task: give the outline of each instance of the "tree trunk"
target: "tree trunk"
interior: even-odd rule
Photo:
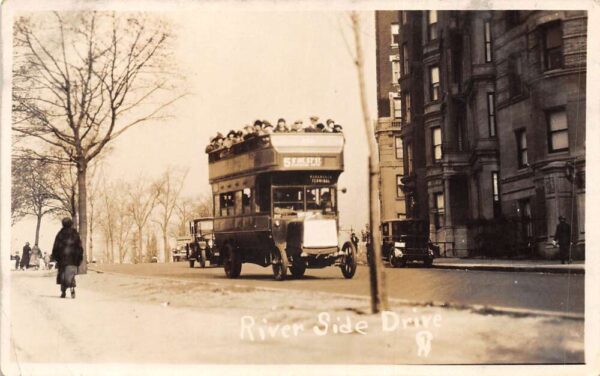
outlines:
[[[94,214],[94,208],[93,204],[90,204],[90,216],[89,237],[89,248],[88,246],[89,252],[88,258],[91,262],[92,261],[94,260],[93,253],[93,234]]]
[[[86,185],[87,163],[85,160],[80,160],[77,166],[78,199],[78,222],[79,224],[78,229],[81,239],[83,250],[83,260],[78,269],[79,274],[87,274],[87,254],[86,250],[87,240],[87,189]]]
[[[138,226],[138,252],[137,263],[141,263],[142,261],[142,250],[143,244],[142,227],[140,226]]]
[[[369,189],[370,195],[369,208],[370,232],[373,252],[369,267],[370,271],[371,303],[372,313],[377,313],[387,309],[388,305],[381,253],[379,186],[378,176],[379,170],[379,161],[374,131],[369,116],[366,94],[364,75],[364,61],[360,31],[360,22],[358,13],[352,11],[351,18],[355,42],[356,54],[356,58],[355,63],[357,68],[360,98],[365,132],[368,143],[369,153]]]
[[[39,214],[39,212],[36,217],[37,217],[36,229],[35,236],[35,240],[34,244],[37,245],[39,244],[39,234],[40,232],[41,222],[43,214]]]
[[[164,256],[164,262],[167,263],[171,261],[169,249],[167,242],[167,232],[164,228],[163,230],[163,234]]]

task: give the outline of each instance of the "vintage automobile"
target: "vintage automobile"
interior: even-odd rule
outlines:
[[[343,171],[343,156],[344,138],[341,133],[276,133],[268,135],[257,136],[236,144],[230,147],[209,151],[209,175],[214,201],[214,223],[215,243],[222,252],[225,274],[230,278],[238,278],[243,263],[254,263],[264,267],[272,266],[275,280],[284,280],[289,272],[296,278],[302,277],[307,268],[339,267],[344,278],[352,278],[356,270],[356,250],[351,241],[343,240],[339,233],[339,218],[337,200],[337,179]]]
[[[404,267],[409,261],[418,261],[423,262],[424,266],[431,267],[435,256],[429,240],[429,222],[421,220],[406,220],[396,219],[382,222],[382,233],[383,237],[382,254],[383,259],[388,261],[392,267]]]
[[[188,237],[178,237],[177,240],[177,244],[176,246],[171,252],[173,262],[177,262],[186,260],[187,258],[187,246],[191,239]]]
[[[212,265],[221,265],[221,257],[219,249],[215,246],[213,224],[213,217],[205,217],[196,219],[189,222],[190,235],[192,240],[188,246],[188,259],[190,267],[193,268],[196,261],[203,269],[206,265],[206,260]]]

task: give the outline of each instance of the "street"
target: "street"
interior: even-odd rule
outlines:
[[[461,270],[427,269],[412,265],[407,268],[385,268],[386,281],[390,298],[402,299],[418,302],[438,302],[470,305],[474,304],[558,312],[584,313],[584,275],[517,272],[470,271]],[[369,296],[368,270],[367,266],[359,266],[353,279],[345,280],[338,268],[311,269],[307,270],[305,277],[299,280],[289,279],[283,282],[277,282],[273,280],[271,268],[264,268],[251,264],[244,264],[240,278],[232,280],[225,277],[222,267],[190,268],[187,262],[165,264],[100,264],[92,266],[93,269],[143,276],[156,276],[200,281],[204,282],[209,281],[224,285],[240,285],[256,287],[318,291],[365,296]]]
[[[366,271],[363,266],[354,282],[341,279],[330,270],[322,270],[301,281],[272,282],[267,270],[254,272],[237,281],[223,279],[221,269],[189,270],[184,263],[127,266],[128,274],[90,272],[77,277],[77,299],[59,299],[59,290],[55,283],[55,271],[11,272],[10,339],[10,365],[6,364],[5,374],[45,374],[41,363],[53,363],[53,374],[73,374],[77,364],[158,363],[172,365],[217,363],[228,364],[430,364],[583,363],[583,320],[550,316],[505,314],[437,306],[413,305],[391,301],[390,311],[377,315],[369,314],[369,298],[321,292],[311,286],[325,285],[331,288],[345,284],[358,286]],[[162,270],[163,275],[186,275],[183,279],[151,276]],[[411,269],[408,274],[423,272]]]

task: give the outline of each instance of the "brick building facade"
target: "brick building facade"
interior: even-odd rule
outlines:
[[[509,252],[528,252],[549,257],[557,251],[550,245],[559,214],[564,215],[572,226],[575,254],[582,253],[585,241],[585,97],[587,16],[585,11],[383,11],[376,13],[378,94],[378,123],[376,128],[382,168],[381,179],[382,220],[403,215],[409,218],[429,219],[431,240],[448,245],[458,255],[474,254],[485,248],[486,228],[498,232],[509,228],[515,232],[509,234],[516,248]]]

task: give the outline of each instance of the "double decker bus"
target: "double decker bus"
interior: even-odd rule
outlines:
[[[267,135],[256,136],[232,146],[209,152],[209,180],[211,184],[214,202],[214,233],[216,246],[219,250],[227,277],[238,278],[243,263],[252,263],[267,267],[271,264],[276,281],[285,279],[289,270],[292,276],[299,278],[303,276],[307,268],[321,268],[329,266],[340,266],[344,278],[352,278],[356,270],[356,249],[350,241],[341,242],[339,236],[338,198],[337,181],[344,168],[343,163],[344,136],[340,133],[275,133]]]

